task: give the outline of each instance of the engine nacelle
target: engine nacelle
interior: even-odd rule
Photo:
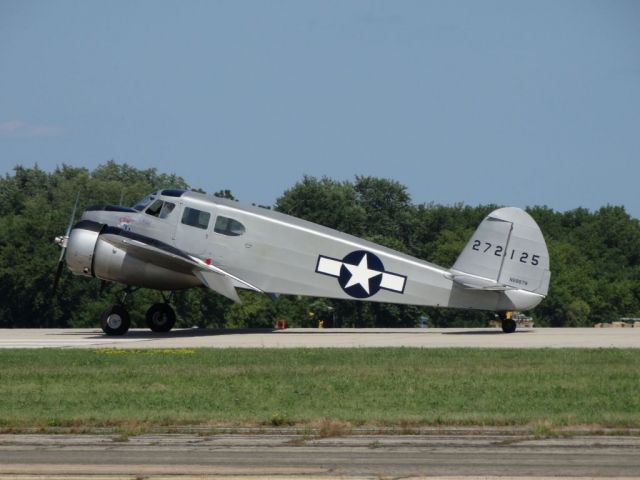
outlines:
[[[177,290],[201,285],[200,281],[193,275],[168,269],[140,259],[104,240],[100,235],[105,233],[116,234],[113,230],[122,231],[90,220],[85,220],[78,223],[71,232],[67,247],[66,262],[68,267],[74,274],[95,277],[105,280],[134,286],[164,290]]]
[[[67,245],[67,252],[65,257],[68,268],[76,275],[94,276],[93,267],[94,255],[97,241],[100,233],[104,225],[91,221],[85,220],[77,223],[71,232],[69,238]]]

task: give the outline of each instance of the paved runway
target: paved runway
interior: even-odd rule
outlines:
[[[590,436],[545,439],[490,433],[461,436],[442,434],[394,436],[376,435],[358,435],[336,438],[310,438],[299,435],[146,435],[127,438],[86,435],[0,435],[0,478],[10,475],[55,475],[61,478],[71,475],[134,475],[138,478],[159,475],[205,475],[297,478],[302,476],[319,477],[355,477],[364,478],[428,476],[513,477],[640,477],[640,437]]]
[[[640,328],[616,328],[598,329],[592,328],[558,329],[546,328],[520,329],[512,334],[504,334],[498,329],[487,328],[479,329],[462,329],[458,328],[444,329],[301,329],[296,328],[281,330],[268,330],[262,329],[242,330],[179,329],[166,334],[157,334],[148,330],[136,329],[121,337],[108,337],[98,329],[0,329],[0,348],[41,348],[50,347],[73,348],[192,348],[211,347],[215,348],[244,347],[272,348],[317,347],[323,348],[336,347],[412,347],[431,348],[454,347],[515,348],[640,348]]]

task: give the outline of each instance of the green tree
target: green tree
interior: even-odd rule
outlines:
[[[366,211],[358,201],[357,194],[352,184],[345,182],[337,182],[325,177],[319,180],[310,176],[306,176],[299,182],[277,199],[275,210],[348,233],[360,236],[364,234],[367,223],[366,218]]]

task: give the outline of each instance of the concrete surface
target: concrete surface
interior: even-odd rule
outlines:
[[[276,476],[316,478],[321,477],[358,477],[362,478],[438,476],[457,477],[613,477],[640,478],[640,437],[612,436],[581,436],[565,438],[540,439],[509,435],[482,434],[461,436],[446,435],[410,435],[404,436],[366,435],[316,439],[295,435],[148,435],[126,438],[114,436],[72,435],[0,435],[0,479],[10,475],[42,475],[64,477],[75,475],[136,475],[143,478],[160,475],[200,476],[205,475],[268,477]]]
[[[504,334],[498,329],[486,328],[416,329],[307,329],[295,328],[275,331],[262,329],[245,330],[178,329],[166,334],[158,334],[144,329],[135,329],[121,337],[108,337],[99,329],[0,329],[0,348],[35,348],[52,347],[75,348],[187,348],[213,347],[217,348],[238,347],[290,348],[297,347],[412,347],[434,348],[447,347],[524,348],[640,348],[640,328],[600,329],[591,328],[557,329],[545,328],[521,329],[512,334]]]

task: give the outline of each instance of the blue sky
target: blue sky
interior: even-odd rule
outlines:
[[[49,171],[64,163],[92,168],[111,159],[182,176],[192,185],[211,192],[229,187],[242,201],[269,204],[306,174],[350,181],[357,174],[392,178],[407,186],[414,202],[517,205],[547,205],[558,210],[616,204],[640,218],[640,2],[619,0],[453,1],[48,1],[0,0],[0,174],[11,172],[15,165],[39,166]]]

